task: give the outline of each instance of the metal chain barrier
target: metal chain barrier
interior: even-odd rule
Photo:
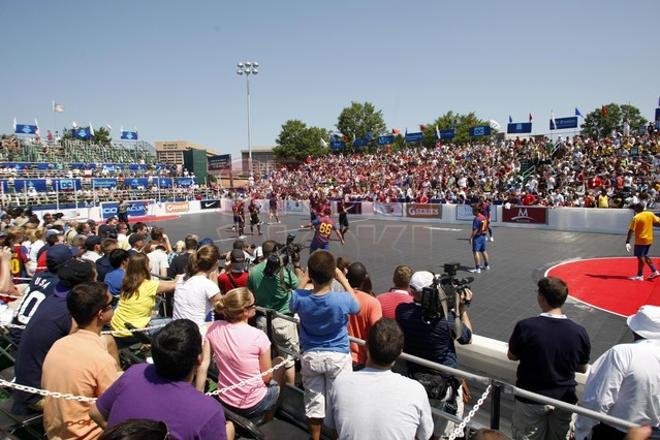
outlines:
[[[115,335],[120,336],[128,332],[133,333],[148,332],[155,329],[161,328],[167,325],[167,323],[163,323],[142,328],[129,329],[121,330],[108,330],[100,332],[103,335]],[[13,324],[0,324],[0,328],[11,328],[23,330],[27,327],[25,325]]]
[[[0,387],[10,388],[16,390],[32,394],[36,394],[45,397],[83,402],[93,403],[98,399],[92,397],[78,396],[67,393],[55,392],[37,388],[31,387],[0,379]],[[284,360],[271,368],[259,374],[237,383],[214,391],[205,393],[207,396],[215,396],[219,394],[225,393],[235,389],[240,388],[250,383],[261,379],[265,376],[286,365]]]
[[[478,411],[486,399],[492,389],[490,383],[486,389],[472,409],[470,410],[468,414],[449,436],[449,440],[455,440],[456,436],[462,435],[467,425]]]

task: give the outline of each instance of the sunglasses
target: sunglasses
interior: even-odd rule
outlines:
[[[106,304],[105,304],[101,310],[103,312],[107,311],[108,309],[113,308],[117,305],[118,301],[118,297],[112,297],[112,299]]]
[[[243,308],[247,310],[248,309],[256,308],[256,302],[253,302],[253,303],[246,306]]]

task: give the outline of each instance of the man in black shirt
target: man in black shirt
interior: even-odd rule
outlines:
[[[169,278],[174,279],[178,275],[185,274],[190,255],[197,250],[198,245],[197,236],[193,235],[187,235],[184,240],[185,246],[185,251],[184,253],[173,258],[171,263],[167,274]]]
[[[509,342],[508,358],[515,361],[520,361],[517,371],[517,386],[524,389],[572,404],[577,403],[575,372],[586,372],[589,359],[591,346],[586,330],[578,324],[570,320],[563,314],[561,309],[568,295],[568,289],[565,283],[557,278],[543,278],[538,283],[537,301],[543,313],[538,316],[522,320],[516,324]],[[512,425],[513,438],[539,440],[565,438],[569,430],[572,413],[552,406],[517,397],[514,405]]]

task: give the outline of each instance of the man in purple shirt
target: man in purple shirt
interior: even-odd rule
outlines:
[[[315,250],[320,249],[328,251],[330,250],[330,237],[333,231],[334,230],[343,246],[344,242],[344,239],[339,230],[335,226],[333,221],[330,217],[331,213],[330,209],[326,208],[323,212],[323,215],[312,220],[312,227],[316,230],[310,246],[310,254],[314,252]]]
[[[162,421],[167,425],[169,433],[175,438],[183,440],[204,439],[215,439],[222,440],[233,438],[234,430],[232,423],[226,423],[223,408],[218,402],[196,390],[191,383],[201,359],[202,342],[198,327],[194,322],[186,319],[171,321],[155,336],[152,346],[153,365],[143,363],[132,366],[91,406],[90,417],[103,428],[111,427],[130,419],[145,419]]]

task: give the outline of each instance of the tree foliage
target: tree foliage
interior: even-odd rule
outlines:
[[[94,128],[93,142],[100,145],[109,145],[112,140],[109,130],[104,127]]]
[[[372,149],[377,147],[377,138],[387,130],[381,110],[376,110],[375,106],[368,102],[363,103],[351,102],[350,106],[343,109],[340,114],[336,126],[339,131],[350,140],[346,148],[350,148],[352,141],[363,138],[369,134],[373,137],[368,144],[368,148]]]
[[[277,145],[273,150],[276,160],[284,162],[292,162],[303,161],[309,156],[315,157],[328,153],[328,148],[323,145],[323,142],[329,142],[329,134],[328,130],[317,127],[309,127],[303,122],[299,120],[288,120],[283,124],[279,135],[276,141]]]
[[[626,104],[620,105],[613,103],[594,110],[586,115],[584,121],[581,131],[582,134],[593,138],[602,138],[610,135],[613,130],[621,130],[625,121],[629,122],[631,130],[637,130],[649,122],[641,115],[641,113],[639,109],[631,105]]]
[[[449,111],[440,116],[432,122],[426,125],[424,133],[423,145],[428,148],[434,147],[437,141],[436,130],[436,126],[440,130],[455,128],[456,130],[455,136],[451,141],[452,143],[459,144],[467,142],[470,139],[469,134],[469,128],[474,126],[489,125],[489,121],[479,119],[473,111],[467,114],[460,114]],[[498,130],[492,129],[491,137]],[[484,137],[483,139],[487,139],[490,137]]]

